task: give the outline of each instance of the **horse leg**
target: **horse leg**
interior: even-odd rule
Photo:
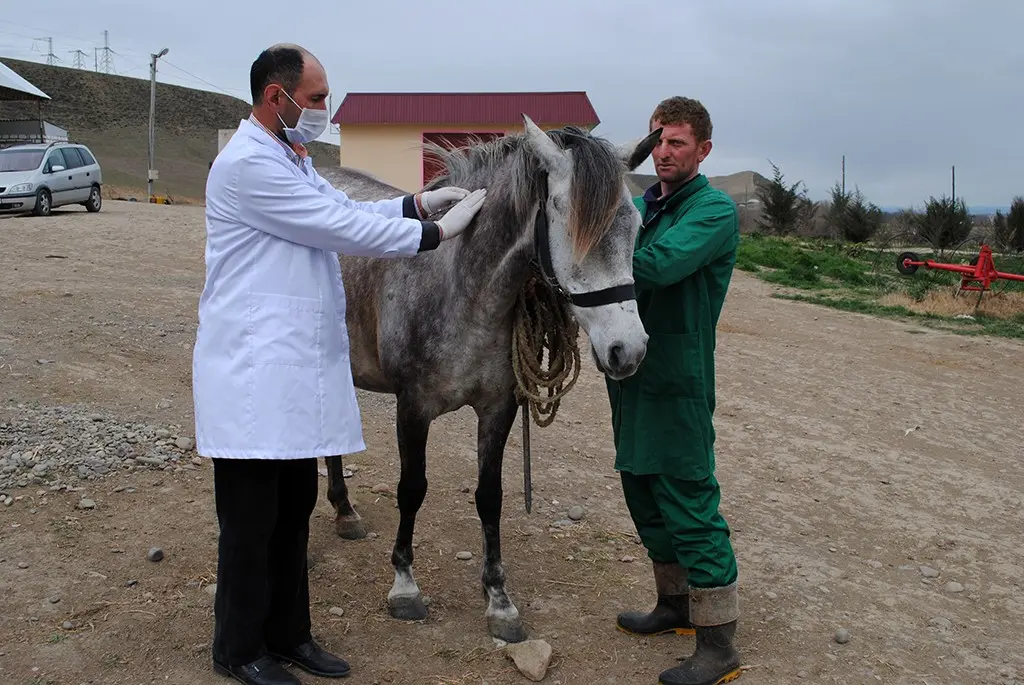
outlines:
[[[475,495],[476,505],[482,528],[484,547],[484,562],[481,577],[485,596],[488,602],[486,613],[490,633],[493,637],[509,642],[520,642],[526,639],[527,635],[516,607],[506,593],[505,576],[501,555],[500,522],[503,495],[502,490],[502,466],[504,450],[509,433],[514,423],[518,407],[513,394],[493,406],[478,409],[478,485]]]
[[[389,611],[392,617],[404,620],[424,620],[428,612],[412,573],[413,553],[412,543],[416,516],[424,500],[427,490],[426,467],[426,448],[430,421],[409,398],[399,396],[397,406],[397,438],[401,464],[401,473],[397,491],[397,497],[400,513],[400,520],[391,559],[395,572],[394,584],[388,594]]]
[[[367,533],[360,516],[349,501],[348,491],[343,472],[342,456],[338,455],[324,457],[328,473],[327,495],[336,512],[335,526],[337,534],[342,538],[353,540],[365,538]]]

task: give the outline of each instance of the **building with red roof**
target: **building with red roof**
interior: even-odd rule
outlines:
[[[449,146],[462,144],[471,136],[488,139],[523,130],[522,114],[529,116],[537,125],[546,130],[571,124],[589,130],[601,122],[585,92],[568,92],[413,93],[348,93],[331,120],[340,128],[340,164],[366,171],[407,192],[416,191],[436,173],[432,160],[424,157],[422,145],[426,141]]]

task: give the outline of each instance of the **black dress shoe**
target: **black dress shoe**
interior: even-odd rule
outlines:
[[[313,675],[334,678],[341,678],[347,676],[351,670],[349,664],[344,660],[329,653],[311,640],[290,650],[280,652],[268,650],[269,654],[278,659],[292,664]]]
[[[213,661],[214,670],[221,675],[231,677],[246,685],[302,685],[301,681],[287,670],[279,663],[268,657],[264,656],[248,664],[237,666],[229,666]]]

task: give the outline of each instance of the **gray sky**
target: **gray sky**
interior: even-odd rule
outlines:
[[[89,69],[108,29],[117,73],[148,78],[148,53],[170,48],[157,77],[162,81],[226,92],[248,100],[248,66],[262,48],[277,41],[297,42],[311,49],[327,67],[335,109],[348,91],[586,90],[602,122],[595,132],[617,142],[644,134],[651,109],[665,96],[680,94],[698,98],[709,108],[714,124],[714,150],[701,169],[710,176],[751,169],[770,177],[769,159],[777,163],[789,181],[804,180],[813,199],[823,199],[840,174],[842,155],[846,155],[847,187],[859,186],[877,205],[916,205],[950,190],[950,166],[956,165],[957,192],[971,205],[1008,205],[1014,194],[1024,194],[1024,90],[1019,86],[1024,60],[1018,32],[1024,23],[1024,3],[1006,0],[723,0],[711,3],[610,0],[519,0],[503,3],[480,0],[388,0],[318,3],[218,0],[183,0],[161,5],[155,20],[126,0],[46,0],[45,21],[30,13],[6,13],[0,24],[0,56],[43,61],[47,43],[32,39],[51,36],[61,64],[72,65],[74,49],[85,50]]]

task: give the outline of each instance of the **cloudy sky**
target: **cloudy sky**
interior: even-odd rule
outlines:
[[[1024,194],[1024,90],[1019,86],[1024,64],[1019,32],[1024,23],[1024,3],[1007,0],[722,0],[711,2],[632,2],[625,0],[519,0],[502,3],[485,0],[396,0],[313,2],[254,0],[183,0],[157,5],[108,0],[47,0],[45,14],[7,13],[0,22],[0,56],[43,61],[48,45],[37,38],[53,37],[53,51],[65,66],[74,63],[74,49],[86,51],[88,68],[107,29],[117,73],[148,78],[148,55],[166,46],[171,51],[160,64],[159,80],[233,94],[248,101],[248,69],[261,48],[278,41],[298,42],[317,54],[328,69],[335,109],[348,91],[586,90],[602,121],[595,132],[617,142],[644,134],[651,109],[665,96],[683,94],[700,99],[713,115],[715,150],[702,168],[709,176],[751,169],[770,176],[770,158],[790,181],[804,180],[813,199],[822,199],[840,175],[842,155],[846,156],[847,187],[859,186],[869,199],[883,206],[920,204],[929,196],[950,192],[950,167],[956,166],[957,192],[971,205],[1008,205],[1014,194]]]

